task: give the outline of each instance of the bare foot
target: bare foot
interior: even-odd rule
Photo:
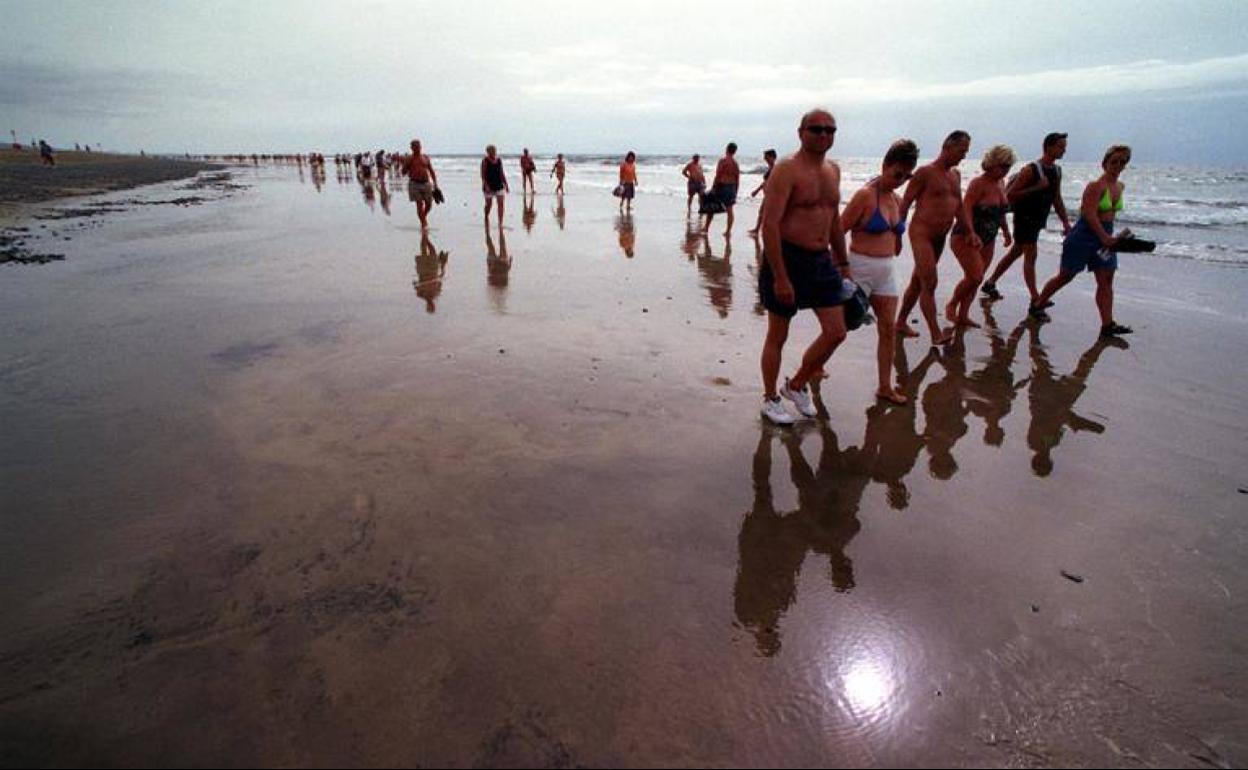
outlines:
[[[892,388],[885,390],[877,390],[876,397],[897,405],[905,405],[909,400],[902,394]]]
[[[972,320],[968,317],[964,317],[956,319],[955,324],[960,327],[971,328],[981,328],[981,324]]]
[[[811,381],[815,381],[827,379],[829,375],[827,373],[825,369],[821,367],[814,372],[811,377]]]
[[[910,328],[907,323],[902,322],[897,325],[896,330],[896,334],[905,338],[916,338],[920,336],[919,332]]]
[[[932,343],[934,347],[947,345],[954,341],[955,335],[955,328],[949,328],[941,331],[938,335],[933,335],[933,339]]]

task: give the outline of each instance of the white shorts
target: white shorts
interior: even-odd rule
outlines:
[[[879,257],[862,255],[850,250],[848,257],[853,280],[870,296],[893,297],[899,296],[898,286],[896,281],[894,265],[895,259],[891,257]]]

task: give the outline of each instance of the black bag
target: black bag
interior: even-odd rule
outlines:
[[[856,330],[863,325],[870,312],[870,304],[868,296],[861,286],[851,280],[847,280],[846,290],[850,284],[854,288],[849,297],[842,304],[846,326],[848,330]]]
[[[714,214],[723,213],[727,210],[722,200],[716,195],[712,193],[705,193],[700,195],[699,214]]]
[[[432,193],[432,197],[435,203],[441,204],[445,202],[444,196],[440,188],[435,188]]]

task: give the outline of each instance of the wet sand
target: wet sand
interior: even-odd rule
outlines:
[[[611,197],[570,186],[563,203],[540,194],[530,215],[510,196],[506,237],[485,234],[474,180],[444,173],[447,196],[424,243],[402,186],[386,196],[331,177],[318,189],[292,169],[240,170],[204,205],[125,205],[63,241],[64,261],[0,268],[0,317],[7,331],[0,358],[0,611],[0,764],[25,765],[867,766],[890,765],[1236,766],[1248,762],[1244,652],[1247,414],[1237,379],[1248,345],[1242,306],[1248,271],[1154,257],[1122,258],[1117,315],[1138,331],[1124,346],[1098,343],[1090,278],[1068,287],[1042,329],[1026,323],[1021,276],[1011,274],[984,330],[970,331],[943,357],[909,341],[901,361],[915,406],[888,410],[873,404],[875,329],[855,332],[833,360],[821,394],[826,417],[786,431],[759,423],[757,358],[765,321],[755,308],[754,208],[742,207],[732,240],[687,238],[683,199],[639,196],[631,220],[618,217]],[[182,193],[164,185],[98,199],[172,200]],[[786,370],[816,326],[805,316],[795,322]],[[952,286],[956,262],[942,259],[942,298]],[[1042,274],[1057,262],[1046,246]]]
[[[18,204],[47,201],[70,196],[85,195],[126,189],[191,177],[202,171],[217,167],[211,164],[154,157],[68,151],[55,152],[56,163],[54,167],[43,166],[38,151],[28,149],[19,152],[4,147],[0,152],[0,221],[17,216],[15,209]]]

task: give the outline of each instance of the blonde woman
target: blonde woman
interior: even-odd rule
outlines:
[[[1039,297],[1029,310],[1031,316],[1042,322],[1051,320],[1044,309],[1051,297],[1084,270],[1093,272],[1097,285],[1095,299],[1101,322],[1101,335],[1105,337],[1130,334],[1133,330],[1116,322],[1113,317],[1113,279],[1117,266],[1117,253],[1113,250],[1116,240],[1113,235],[1116,214],[1124,208],[1124,184],[1118,179],[1132,158],[1131,147],[1124,145],[1111,145],[1104,155],[1102,162],[1103,174],[1084,188],[1079,219],[1064,241],[1059,272],[1046,284]]]
[[[964,272],[964,277],[955,289],[945,309],[946,318],[957,326],[977,327],[981,325],[969,319],[970,306],[993,258],[998,231],[1003,235],[1004,245],[1007,249],[1013,244],[1006,215],[1009,210],[1004,181],[1016,160],[1015,152],[1006,145],[995,145],[985,153],[981,162],[982,173],[970,182],[962,200],[964,218],[982,244],[979,248],[975,247],[966,228],[959,223],[953,229],[950,245]]]

